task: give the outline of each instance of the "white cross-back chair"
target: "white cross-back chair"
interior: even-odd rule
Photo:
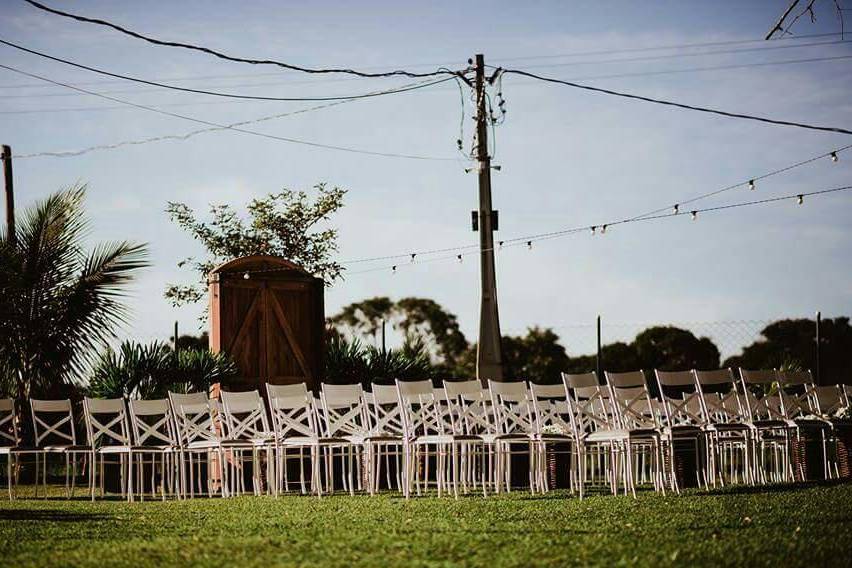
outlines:
[[[375,469],[371,491],[377,492],[380,478],[382,457],[384,457],[386,483],[388,488],[392,488],[392,483],[395,479],[397,489],[402,491],[402,466],[401,462],[403,442],[403,434],[402,415],[396,386],[372,383],[369,393],[365,392],[364,397],[367,405],[370,424],[370,446],[375,449]]]
[[[363,486],[362,457],[366,448],[370,447],[370,426],[367,406],[362,386],[358,384],[342,385],[323,384],[320,395],[323,437],[329,439],[340,439],[340,443],[329,446],[327,452],[333,461],[335,449],[340,449],[343,468],[343,478],[344,488],[349,490],[350,494],[354,494],[355,489],[361,490]],[[367,456],[368,478],[373,479],[373,454]]]
[[[180,492],[179,484],[180,458],[178,439],[175,433],[172,412],[168,399],[157,399],[153,400],[129,400],[129,417],[133,433],[134,443],[131,452],[136,470],[135,485],[140,498],[144,500],[144,468],[146,464],[150,466],[150,482],[151,496],[155,497],[157,462],[159,462],[161,497],[165,500],[167,493],[178,496]]]
[[[304,383],[288,385],[277,385],[267,384],[267,396],[274,429],[278,457],[276,469],[278,473],[277,481],[281,489],[285,491],[289,489],[288,459],[298,459],[300,477],[299,482],[302,493],[306,493],[304,465],[306,449],[308,451],[311,471],[310,483],[311,491],[319,497],[322,493],[321,448],[325,441],[321,437],[321,430],[318,423],[314,399]],[[291,457],[291,450],[299,452]],[[326,467],[326,478],[331,475]]]
[[[736,483],[741,477],[746,484],[754,481],[754,430],[749,423],[749,416],[732,370],[728,368],[713,370],[693,370],[700,396],[703,419],[708,437],[710,456],[710,465],[708,469],[710,480],[714,487],[719,483],[724,486],[726,479]]]
[[[522,381],[508,382],[501,382],[489,380],[488,384],[495,423],[496,476],[497,482],[496,491],[511,491],[511,455],[516,454],[529,454],[529,468],[528,472],[530,491],[535,492],[537,488],[536,480],[542,476],[544,470],[542,445],[536,443],[532,397],[526,383]]]
[[[30,406],[33,428],[34,448],[21,448],[16,454],[34,454],[36,461],[35,475],[36,479],[36,495],[38,491],[39,457],[43,460],[42,477],[42,485],[46,494],[47,472],[48,455],[62,455],[65,459],[65,483],[66,495],[73,496],[76,478],[77,459],[81,454],[89,459],[89,484],[93,487],[94,477],[94,458],[91,445],[78,444],[71,400],[42,400],[30,399]]]
[[[696,384],[693,371],[668,371],[654,370],[663,409],[661,435],[673,448],[676,443],[692,443],[695,453],[696,479],[707,488],[709,484],[708,468],[712,457],[709,451],[706,427],[702,413],[700,392]],[[671,472],[674,489],[679,492],[679,487],[673,466]]]
[[[221,444],[225,460],[224,467],[228,469],[226,476],[229,482],[228,493],[232,495],[238,495],[245,492],[245,478],[243,469],[246,462],[250,461],[252,468],[252,490],[255,495],[261,495],[264,491],[262,471],[264,462],[266,473],[265,478],[270,481],[274,479],[275,447],[274,431],[270,428],[265,403],[257,390],[242,392],[220,392],[223,429]],[[277,489],[277,484],[269,482],[272,489],[273,494]]]
[[[539,477],[536,481],[540,490],[549,491],[549,476],[546,469],[548,465],[546,461],[548,445],[554,453],[568,454],[570,459],[576,445],[574,430],[571,424],[572,416],[564,384],[539,384],[531,381],[529,385],[532,402],[534,422],[533,428],[534,436],[542,461],[542,467],[538,469]],[[569,467],[569,485],[573,493],[575,486],[574,469]]]
[[[672,466],[669,471],[670,477],[674,479],[674,458],[670,441],[662,436],[658,413],[659,407],[656,400],[650,397],[645,376],[643,371],[637,371],[616,373],[607,371],[605,374],[616,419],[622,430],[626,431],[624,469],[627,486],[634,497],[637,478],[641,482],[650,478],[655,489],[664,491],[665,487],[664,478],[666,473],[663,465],[667,459]]]
[[[6,474],[7,472],[8,494],[10,500],[14,498],[14,493],[13,488],[15,484],[14,473],[17,469],[15,465],[16,452],[19,448],[19,441],[14,400],[10,398],[0,399],[0,457],[5,456],[7,461]]]
[[[120,473],[121,494],[129,500],[133,501],[133,479],[131,463],[131,448],[132,444],[125,403],[123,399],[96,399],[85,397],[83,403],[85,423],[89,442],[92,446],[94,459],[92,470],[99,476],[101,496],[104,497],[104,473],[107,456],[118,457],[118,465]],[[91,497],[94,501],[96,483],[93,477],[90,489]]]
[[[612,493],[616,493],[618,489],[618,474],[620,457],[624,452],[624,444],[627,438],[627,432],[619,427],[611,405],[610,394],[607,388],[599,383],[596,373],[590,372],[581,374],[562,373],[562,377],[570,412],[569,418],[574,434],[577,455],[575,473],[580,499],[584,497],[586,481],[596,482],[600,477],[606,480]]]
[[[202,464],[206,461],[207,469],[206,485],[208,497],[212,497],[217,483],[223,497],[227,496],[227,482],[225,478],[224,457],[221,444],[221,435],[217,432],[214,420],[214,409],[206,393],[201,392],[188,394],[169,392],[169,398],[180,450],[180,478],[184,496],[194,497],[196,489],[202,494]],[[186,474],[188,469],[189,475],[188,482]]]
[[[420,459],[424,460],[423,479],[428,484],[430,477],[429,473],[431,457],[435,458],[435,481],[439,497],[444,492],[447,475],[447,463],[453,440],[452,435],[445,430],[446,423],[442,414],[444,407],[437,396],[430,380],[412,381],[396,381],[397,392],[403,428],[403,492],[405,497],[410,498],[413,487],[421,495],[421,476]]]
[[[826,480],[832,478],[837,470],[836,455],[836,435],[833,424],[813,411],[814,406],[813,401],[815,384],[813,376],[809,370],[778,370],[777,375],[777,383],[778,393],[781,398],[784,418],[795,428],[794,439],[804,443],[816,442],[820,444],[822,452],[823,464],[823,475]],[[800,469],[804,481],[804,472]]]
[[[463,492],[467,493],[470,486],[474,489],[481,485],[484,497],[487,495],[487,484],[493,482],[488,478],[489,472],[493,471],[494,443],[496,432],[488,391],[483,390],[480,382],[476,380],[454,381],[443,380],[443,398],[446,402],[444,415],[448,430],[454,436],[453,459],[453,481],[454,487],[460,483]]]
[[[797,432],[796,425],[785,417],[784,402],[778,390],[778,375],[775,369],[751,370],[740,368],[740,377],[750,423],[756,431],[756,463],[759,482],[792,482],[795,476],[792,458],[792,445]]]

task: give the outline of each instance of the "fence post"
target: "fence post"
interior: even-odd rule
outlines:
[[[598,314],[596,321],[596,335],[597,339],[596,348],[596,370],[598,381],[601,382],[603,375],[603,365],[601,349],[601,318]]]
[[[815,381],[817,385],[822,385],[821,376],[821,312],[817,311],[816,315],[815,338],[816,342],[815,353],[815,357],[816,361],[815,366]]]

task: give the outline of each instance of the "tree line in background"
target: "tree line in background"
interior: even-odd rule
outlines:
[[[327,380],[366,383],[391,377],[378,362],[393,359],[397,368],[418,373],[424,378],[475,378],[477,345],[467,340],[460,329],[456,317],[431,299],[406,297],[395,302],[387,297],[375,297],[348,305],[328,320],[330,340],[326,369]],[[784,319],[769,324],[761,332],[761,337],[743,348],[741,353],[722,361],[718,347],[708,337],[696,337],[691,331],[672,326],[656,326],[645,329],[630,342],[616,342],[601,346],[602,367],[608,371],[707,369],[723,367],[816,369],[815,321],[807,319]],[[544,383],[559,382],[561,372],[579,373],[595,371],[597,363],[596,353],[570,356],[556,333],[548,328],[530,327],[524,335],[503,337],[503,355],[508,377],[526,379]],[[848,316],[822,320],[821,337],[821,371],[825,382],[852,382],[852,329]],[[380,349],[378,339],[384,325],[390,326],[404,336],[400,349]]]

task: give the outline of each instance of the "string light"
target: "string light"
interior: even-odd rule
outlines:
[[[532,242],[531,240],[526,242],[528,250],[531,250],[532,248]]]
[[[463,258],[462,254],[458,254],[457,257],[457,258],[460,264],[461,262],[462,264]]]
[[[249,272],[245,272],[243,276],[243,277],[245,280],[249,280],[250,279],[250,275]]]
[[[673,207],[673,215],[678,215],[679,213],[679,204],[675,204]]]
[[[410,257],[410,261],[413,263],[415,261],[416,253],[411,253]]]
[[[504,241],[503,242],[502,240],[498,242],[498,250],[502,250]]]
[[[803,201],[804,201],[803,197],[805,197],[801,194],[800,194],[796,197],[798,197],[797,201],[799,205],[803,205]]]
[[[833,162],[837,163],[839,159],[836,151],[832,151],[831,153],[830,151],[830,157],[832,161]]]
[[[592,236],[596,234],[596,226],[591,226],[590,228]]]
[[[605,223],[601,228],[601,234],[605,234],[606,232],[607,226]]]
[[[756,180],[753,179],[749,180],[748,185],[749,190],[754,190],[755,188],[755,181]]]
[[[691,214],[691,218],[693,221],[697,220],[698,211],[694,210],[689,214]]]
[[[397,267],[398,266],[394,265],[392,267],[392,273],[396,274]]]

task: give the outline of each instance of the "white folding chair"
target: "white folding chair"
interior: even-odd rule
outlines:
[[[809,370],[796,371],[788,370],[778,370],[777,375],[777,381],[778,393],[781,398],[783,417],[794,426],[795,432],[793,437],[796,443],[801,444],[817,443],[821,446],[823,462],[823,477],[830,480],[836,467],[832,466],[830,454],[836,455],[836,437],[833,424],[813,412],[813,391],[815,386],[813,376]],[[799,463],[799,471],[802,481],[806,480],[803,459]]]
[[[174,428],[174,420],[168,399],[158,399],[154,400],[129,400],[129,416],[133,433],[134,443],[131,452],[136,470],[136,486],[140,499],[144,499],[144,465],[150,465],[151,496],[155,497],[156,487],[155,475],[157,468],[157,460],[159,456],[161,497],[165,500],[167,493],[178,495],[180,491],[178,477],[179,468],[180,448]],[[146,462],[146,455],[150,459]]]
[[[455,486],[461,483],[462,491],[467,493],[469,487],[475,489],[481,484],[483,496],[487,496],[488,473],[493,470],[494,442],[496,435],[495,425],[490,410],[490,399],[488,391],[484,391],[478,380],[454,381],[443,380],[443,400],[447,401],[443,414],[448,432],[452,433],[454,440],[452,449],[453,485],[456,493]],[[479,475],[476,474],[478,457],[478,462]]]
[[[732,370],[728,368],[714,370],[693,371],[700,396],[702,414],[709,447],[710,461],[708,469],[711,483],[715,488],[717,481],[724,486],[726,474],[730,482],[737,482],[741,476],[747,484],[755,480],[754,466],[754,429],[749,422],[749,416]]]
[[[711,460],[707,438],[706,424],[702,415],[700,394],[692,371],[668,371],[654,370],[663,409],[661,434],[673,450],[675,444],[693,444],[696,469],[696,478],[699,484],[703,484],[705,488],[709,488],[709,477],[707,469]],[[670,473],[673,488],[679,493],[679,487],[673,459],[670,460]]]
[[[107,456],[117,456],[120,475],[121,494],[129,501],[133,501],[133,479],[131,463],[131,450],[132,444],[124,399],[95,399],[87,397],[83,400],[84,415],[88,438],[93,450],[93,470],[99,473],[101,496],[104,497],[104,473]],[[95,497],[95,480],[93,476],[90,492],[93,501]],[[100,458],[99,465],[96,461]]]
[[[515,454],[527,454],[529,458],[529,469],[528,473],[530,490],[533,494],[536,490],[536,481],[543,472],[543,460],[538,451],[540,445],[536,443],[532,400],[530,392],[525,382],[500,382],[489,380],[488,384],[494,416],[496,433],[494,440],[496,455],[496,473],[497,485],[495,490],[499,493],[504,486],[507,492],[511,491],[511,457]]]
[[[778,376],[776,370],[749,370],[740,368],[740,377],[750,423],[756,431],[756,459],[757,473],[761,482],[789,482],[795,479],[792,449],[796,428],[795,424],[785,418],[783,400],[778,391]]]
[[[634,497],[636,496],[635,487],[638,476],[640,482],[645,481],[650,477],[655,489],[665,491],[665,473],[663,465],[667,457],[673,465],[672,448],[662,436],[657,406],[651,398],[643,371],[615,373],[607,371],[605,374],[614,411],[621,429],[627,431],[627,437],[624,443],[625,459],[624,469],[627,486]]]
[[[68,399],[60,400],[42,400],[30,399],[30,405],[35,446],[31,448],[20,448],[15,454],[34,454],[36,461],[35,475],[36,479],[36,496],[38,491],[39,457],[43,458],[42,485],[46,494],[48,455],[62,455],[65,459],[65,487],[67,496],[73,496],[76,478],[77,456],[83,455],[89,458],[89,483],[93,488],[94,478],[94,458],[92,446],[78,444],[74,419],[72,402]]]
[[[7,465],[6,469],[8,486],[8,494],[11,501],[14,497],[13,486],[15,485],[13,471],[17,470],[14,462],[20,441],[18,435],[14,399],[7,398],[5,399],[0,399],[0,456],[5,456],[7,460]]]
[[[227,492],[231,495],[238,495],[245,491],[245,478],[243,470],[246,461],[250,461],[252,465],[252,489],[254,496],[264,493],[262,470],[265,461],[266,477],[271,488],[278,485],[271,482],[275,477],[273,470],[275,461],[274,452],[276,447],[274,431],[270,428],[264,401],[257,390],[244,392],[220,391],[223,428],[221,444],[225,460],[224,467],[229,469],[227,477],[230,484]],[[248,460],[244,456],[249,453]],[[278,489],[272,489],[273,493]]]
[[[586,480],[596,481],[601,471],[608,484],[612,494],[617,494],[618,488],[619,457],[624,454],[624,445],[628,435],[616,422],[607,388],[599,383],[597,375],[593,372],[581,374],[561,373],[570,411],[569,418],[574,434],[577,456],[575,470],[580,499],[584,497]]]
[[[534,438],[538,447],[542,466],[538,471],[540,477],[536,480],[540,490],[544,492],[549,490],[549,476],[546,469],[549,464],[546,462],[548,446],[553,454],[567,454],[570,459],[575,459],[574,450],[576,446],[576,440],[574,430],[571,425],[571,409],[567,400],[567,394],[564,384],[541,384],[530,382],[529,385],[533,408],[534,424]],[[575,486],[573,468],[569,468],[569,485],[572,492]]]
[[[168,392],[180,450],[180,477],[184,498],[187,494],[190,498],[194,497],[197,483],[198,492],[203,493],[201,486],[202,478],[202,459],[207,462],[207,497],[212,497],[216,484],[219,483],[219,491],[223,497],[227,496],[227,481],[220,435],[216,430],[213,405],[205,392],[187,394]],[[187,468],[189,472],[189,479],[187,484],[186,474]]]

